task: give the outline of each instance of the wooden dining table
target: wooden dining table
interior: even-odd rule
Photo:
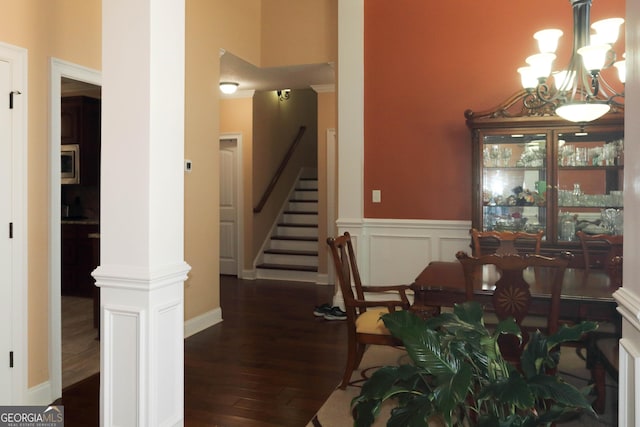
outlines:
[[[612,282],[608,273],[604,270],[571,268],[566,268],[564,277],[561,296],[560,316],[562,320],[577,322],[584,320],[591,320],[601,322],[610,322],[615,325],[619,325],[621,321],[620,316],[616,309],[616,303],[612,295],[617,288]],[[414,292],[413,311],[422,312],[430,311],[430,307],[449,307],[466,300],[464,274],[460,262],[433,261],[417,277],[411,287]],[[545,268],[537,267],[527,269],[522,273],[530,288],[532,299],[530,309],[531,314],[546,316],[550,310],[550,288],[552,272]],[[473,298],[484,305],[486,309],[491,310],[494,285],[499,273],[492,265],[483,266],[482,279],[478,273],[474,289]]]

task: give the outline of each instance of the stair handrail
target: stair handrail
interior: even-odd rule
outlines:
[[[267,201],[270,196],[294,152],[296,147],[298,146],[306,130],[306,126],[300,126],[299,131],[289,147],[289,148],[270,182],[257,205],[253,209],[253,213],[260,213],[264,207]]]

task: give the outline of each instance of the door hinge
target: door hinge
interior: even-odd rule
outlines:
[[[22,93],[19,91],[11,91],[9,94],[9,109],[13,109],[14,99],[14,95],[19,95]]]
[[[9,358],[9,367],[12,368],[14,367],[14,364],[13,351],[10,351]]]
[[[11,221],[9,224],[9,238],[12,239],[13,237],[13,224]]]

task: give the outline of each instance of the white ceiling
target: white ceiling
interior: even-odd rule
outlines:
[[[234,82],[239,83],[238,90],[250,90],[263,91],[283,89],[299,89],[308,88],[314,85],[335,84],[335,72],[333,63],[312,64],[283,67],[259,68],[226,51],[220,58],[220,82]]]

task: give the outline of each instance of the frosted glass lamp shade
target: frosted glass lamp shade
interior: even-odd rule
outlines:
[[[566,120],[574,122],[589,122],[598,119],[609,111],[610,107],[608,104],[600,103],[586,103],[569,103],[556,108],[556,114]]]
[[[618,72],[618,76],[620,81],[625,84],[626,76],[626,61],[624,60],[620,60],[622,61],[618,61],[613,64],[616,68]]]
[[[530,67],[521,67],[517,70],[521,77],[521,82],[524,89],[531,89],[535,88],[538,84],[538,80],[534,73],[536,72]]]
[[[563,70],[557,72],[553,74],[554,76],[554,83],[557,90],[564,92],[571,89],[574,85],[576,72],[574,71],[568,72],[567,70]]]
[[[609,18],[611,19],[606,19],[595,22],[590,27],[595,30],[598,37],[601,42],[607,44],[613,44],[617,41],[619,34],[619,30],[621,26],[624,22],[624,18]]]
[[[526,61],[533,70],[534,75],[538,78],[546,78],[551,74],[551,70],[553,61],[556,57],[556,55],[552,53],[540,53],[527,57]]]
[[[221,82],[219,86],[221,91],[222,92],[226,94],[231,94],[235,93],[239,85],[238,83],[232,82]]]
[[[591,45],[583,47],[577,50],[577,53],[581,55],[583,60],[584,65],[586,69],[592,72],[601,70],[604,66],[607,58],[607,53],[611,50],[611,46],[608,44],[601,44],[599,45]]]
[[[556,29],[547,29],[536,32],[533,37],[538,41],[539,52],[543,53],[555,53],[557,48],[559,39],[563,34],[562,30]]]

